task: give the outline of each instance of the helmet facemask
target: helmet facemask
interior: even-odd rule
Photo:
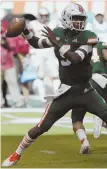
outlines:
[[[86,23],[86,17],[84,16],[70,16],[72,17],[71,22],[71,30],[83,31],[85,29]]]
[[[65,18],[61,19],[62,24],[65,28],[66,29],[75,30],[79,31],[83,31],[85,29],[87,17],[86,16],[82,16],[74,15],[73,16],[69,16],[66,20]]]

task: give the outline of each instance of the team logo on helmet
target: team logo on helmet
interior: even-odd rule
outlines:
[[[80,4],[76,4],[78,8],[81,13],[84,13],[84,9],[83,8]]]

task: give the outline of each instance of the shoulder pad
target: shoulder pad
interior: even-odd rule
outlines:
[[[53,31],[55,36],[61,36],[63,34],[64,30],[62,27],[56,27],[58,28],[54,28]]]
[[[63,31],[65,29],[61,27],[57,27],[53,29],[54,32],[59,31]]]

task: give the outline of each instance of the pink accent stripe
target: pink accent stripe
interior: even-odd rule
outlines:
[[[49,111],[49,109],[51,105],[52,101],[50,102],[49,102],[45,111],[45,112],[38,125],[38,127],[40,127],[45,119]]]

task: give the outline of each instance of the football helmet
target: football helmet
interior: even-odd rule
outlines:
[[[39,7],[38,16],[38,20],[43,24],[47,24],[45,23],[49,22],[50,14],[49,10],[45,7],[41,7],[40,9]]]
[[[87,18],[86,13],[83,7],[79,4],[74,3],[70,3],[70,4],[66,6],[62,12],[61,16],[61,20],[62,24],[66,30],[67,29],[81,31],[83,31],[86,25],[86,22]]]

